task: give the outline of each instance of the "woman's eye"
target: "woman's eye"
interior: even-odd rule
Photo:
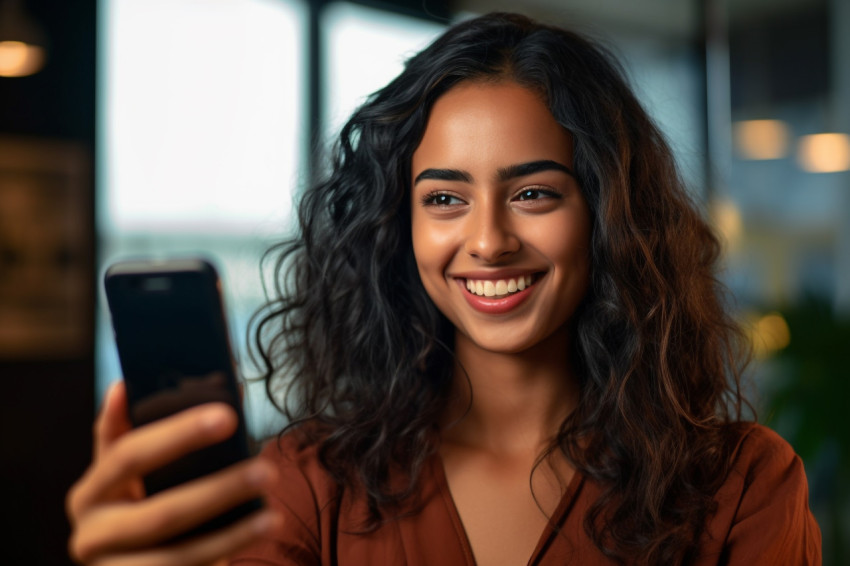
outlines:
[[[546,190],[539,188],[530,188],[523,190],[514,197],[515,200],[522,201],[538,200],[542,198],[557,198],[561,196],[553,191]]]
[[[443,193],[436,193],[427,195],[423,199],[423,204],[437,206],[451,206],[461,204],[464,202],[460,199],[452,195]]]

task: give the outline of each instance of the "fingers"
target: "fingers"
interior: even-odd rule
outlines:
[[[126,390],[123,381],[119,380],[114,382],[108,387],[100,410],[93,427],[94,449],[94,462],[97,462],[102,455],[119,437],[128,432],[131,428],[127,414]],[[86,488],[86,481],[91,474],[92,465],[85,475],[72,486],[67,495],[65,503],[66,513],[72,525],[73,525],[82,508],[81,501],[83,493],[91,490]],[[128,486],[128,492],[134,492],[140,496],[140,484],[136,486]]]
[[[132,550],[100,559],[95,562],[98,566],[198,566],[214,563],[222,557],[232,554],[260,536],[268,535],[281,527],[281,516],[270,510],[265,510],[254,514],[226,528],[176,545],[145,550]]]
[[[100,566],[183,565],[208,565],[234,552],[258,536],[278,527],[281,518],[270,510],[262,511],[218,531],[178,543],[169,543],[175,536],[202,524],[243,502],[260,497],[276,475],[269,462],[253,459],[165,491],[144,500],[141,477],[187,454],[229,438],[238,426],[237,415],[231,406],[221,403],[210,403],[194,407],[135,429],[129,423],[127,397],[123,381],[109,388],[94,428],[95,460],[86,473],[70,491],[67,500],[68,515],[74,528],[68,549],[76,561]]]
[[[125,383],[121,379],[111,385],[107,391],[100,413],[96,421],[94,430],[95,458],[98,458],[106,450],[121,436],[132,430],[128,415]]]
[[[71,548],[74,555],[87,561],[94,556],[135,548],[144,548],[160,544],[234,507],[238,504],[261,496],[265,488],[274,481],[275,471],[269,462],[256,459],[235,465],[227,469],[157,494],[140,502],[121,502],[101,507],[89,513],[79,524]]]
[[[238,417],[228,405],[214,403],[191,408],[175,415],[136,429],[110,441],[110,435],[121,427],[118,419],[99,427],[104,443],[99,460],[86,473],[69,495],[69,514],[72,520],[97,503],[103,503],[115,497],[117,493],[125,494],[128,483],[190,452],[226,439],[235,432]],[[116,389],[104,408],[103,420],[110,422],[121,409],[121,389]]]

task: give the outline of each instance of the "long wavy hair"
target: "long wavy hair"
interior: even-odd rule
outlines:
[[[297,235],[273,248],[275,296],[255,317],[255,347],[264,364],[267,393],[294,426],[309,421],[321,462],[341,485],[362,491],[376,520],[390,507],[413,496],[423,463],[436,449],[437,420],[444,409],[453,375],[453,328],[435,307],[420,282],[412,251],[410,209],[410,163],[435,101],[460,81],[510,80],[535,91],[574,140],[574,169],[592,215],[591,281],[588,295],[574,317],[574,353],[580,381],[580,403],[562,424],[548,452],[562,451],[580,472],[604,488],[585,520],[585,529],[599,549],[615,559],[659,564],[686,561],[696,552],[696,540],[713,509],[712,497],[729,470],[735,423],[741,419],[739,331],[723,305],[723,291],[714,274],[720,245],[687,194],[666,141],[632,93],[616,60],[603,48],[577,34],[537,23],[522,16],[496,13],[456,24],[408,62],[403,72],[358,109],[341,131],[326,178],[300,195]]]

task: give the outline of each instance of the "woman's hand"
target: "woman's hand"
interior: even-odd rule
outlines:
[[[280,519],[271,510],[262,510],[219,531],[174,544],[165,544],[173,537],[220,514],[236,504],[261,496],[276,472],[268,463],[255,458],[201,478],[145,498],[142,477],[149,472],[189,452],[225,439],[236,431],[237,416],[228,405],[213,403],[192,408],[175,415],[133,430],[128,420],[126,395],[123,382],[111,387],[95,425],[94,436],[95,451],[93,463],[67,495],[66,508],[72,527],[69,549],[72,557],[82,564],[133,566],[203,565],[215,563],[258,537],[273,530]]]

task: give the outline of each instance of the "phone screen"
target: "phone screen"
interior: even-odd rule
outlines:
[[[214,272],[190,270],[163,272],[157,272],[111,272],[107,277],[107,289],[116,341],[131,404],[131,420],[138,426],[207,400],[219,400],[235,404],[226,382],[210,378],[214,375],[233,376],[231,355]],[[206,379],[213,387],[196,387]]]
[[[130,418],[134,426],[140,426],[198,404],[216,401],[230,404],[239,416],[239,431],[221,443],[194,452],[146,476],[145,487],[149,495],[226,467],[249,456],[246,433],[218,277],[214,268],[203,260],[180,260],[168,262],[127,262],[114,265],[106,273],[105,284],[117,347],[127,389]],[[235,518],[259,507],[259,502],[253,502],[248,507],[207,526],[205,530],[229,523]]]

